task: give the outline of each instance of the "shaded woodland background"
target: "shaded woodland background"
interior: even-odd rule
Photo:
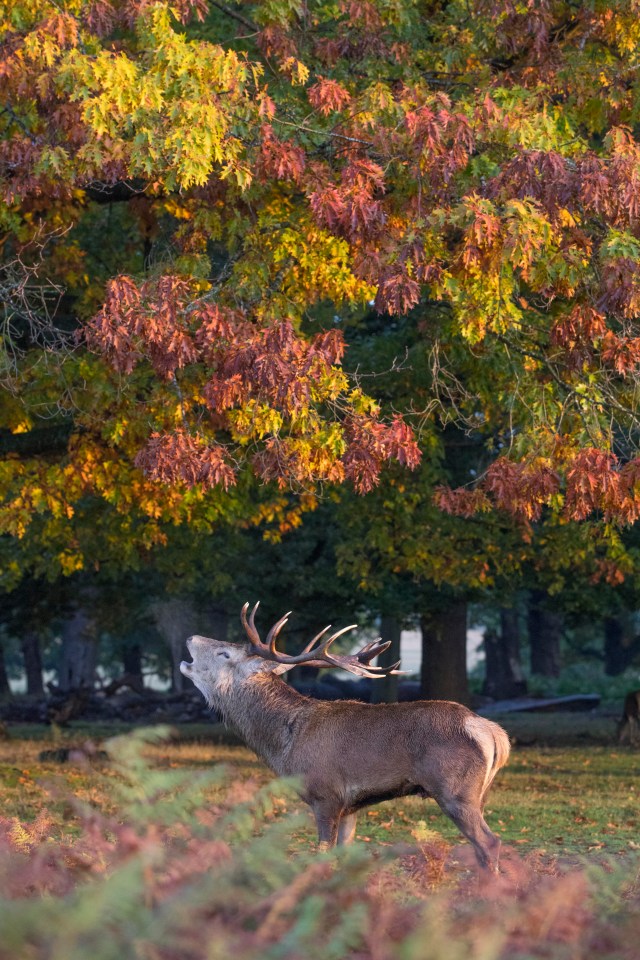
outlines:
[[[280,646],[295,652],[326,623],[359,622],[364,630],[393,641],[387,656],[397,659],[402,628],[422,631],[422,667],[419,675],[386,678],[378,682],[335,681],[329,674],[307,669],[296,670],[292,682],[318,696],[356,696],[377,701],[424,697],[454,699],[478,705],[486,698],[501,700],[525,695],[598,692],[607,700],[619,699],[638,677],[640,642],[632,595],[627,610],[620,604],[621,592],[584,585],[590,603],[567,605],[568,590],[556,597],[524,584],[507,598],[510,606],[502,606],[493,591],[454,591],[396,576],[388,599],[367,593],[336,571],[336,552],[341,547],[334,506],[323,503],[304,526],[277,544],[268,544],[255,532],[209,543],[221,568],[230,571],[228,587],[218,596],[205,589],[169,593],[160,571],[149,569],[111,581],[80,574],[55,582],[28,580],[2,598],[2,655],[0,689],[4,699],[13,699],[8,678],[19,679],[28,699],[39,699],[95,688],[110,696],[126,689],[139,693],[150,687],[194,693],[177,669],[186,655],[184,641],[192,632],[242,642],[239,609],[243,599],[260,591],[262,635],[287,606],[295,611]],[[484,661],[469,678],[466,666],[467,628],[472,621],[485,627]],[[191,569],[200,565],[202,557],[187,551],[182,559]],[[235,556],[228,551],[231,542],[238,548]]]
[[[179,690],[183,638],[196,631],[238,640],[238,612],[244,601],[260,599],[263,629],[289,608],[295,612],[286,640],[293,651],[325,624],[355,621],[391,640],[394,659],[401,628],[420,628],[423,640],[420,695],[471,700],[463,653],[469,621],[486,626],[486,677],[474,679],[474,693],[497,699],[555,688],[568,668],[608,691],[611,677],[635,685],[640,661],[639,447],[640,279],[640,67],[637,4],[538,3],[521,9],[501,0],[454,2],[258,0],[237,5],[183,0],[171,6],[139,0],[20,0],[2,6],[0,151],[0,697],[9,698],[9,678],[25,674],[28,698],[72,692],[125,679],[134,690],[155,673]],[[399,693],[390,679],[373,696],[391,700]],[[52,671],[51,690],[43,689],[43,670]]]

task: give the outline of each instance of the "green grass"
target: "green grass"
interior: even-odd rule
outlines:
[[[521,853],[536,852],[543,856],[578,857],[596,852],[617,855],[640,847],[638,806],[640,751],[612,744],[612,718],[572,714],[515,715],[501,718],[516,743],[509,764],[497,778],[487,804],[486,817],[492,829]],[[63,763],[39,759],[40,752],[66,746],[81,746],[90,736],[98,746],[105,735],[126,730],[82,725],[61,731],[23,725],[11,729],[11,738],[0,742],[0,799],[4,816],[32,821],[45,809],[54,820],[53,835],[74,835],[79,825],[71,797],[109,814],[115,813],[114,780],[118,775],[104,758]],[[226,739],[222,728],[199,723],[178,728],[174,740],[147,747],[147,757],[157,769],[201,770],[224,764],[231,777],[263,785],[272,776],[250,751]],[[410,797],[376,806],[360,814],[357,835],[362,842],[382,845],[442,840],[454,844],[463,843],[459,833],[433,802]],[[315,835],[310,815],[306,826],[293,837],[293,844],[313,844]],[[282,805],[281,811],[306,808],[294,801]],[[216,790],[212,787],[206,802],[217,803]]]

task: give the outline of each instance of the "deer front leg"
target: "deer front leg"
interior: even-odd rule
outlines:
[[[357,817],[356,813],[350,813],[342,816],[339,823],[337,841],[337,845],[343,845],[350,844],[353,840],[355,836]]]
[[[341,811],[335,802],[324,800],[317,800],[310,803],[315,817],[318,834],[319,850],[322,851],[335,846],[338,839],[338,834],[341,815]]]

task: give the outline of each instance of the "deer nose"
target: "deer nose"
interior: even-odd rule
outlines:
[[[194,658],[198,651],[206,652],[206,649],[216,645],[216,641],[209,638],[198,635],[194,635],[187,639],[186,644],[188,650],[192,657]]]

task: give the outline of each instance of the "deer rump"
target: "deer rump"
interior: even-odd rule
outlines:
[[[507,762],[510,744],[504,729],[455,702],[435,701],[373,705],[353,701],[324,702],[305,697],[283,682],[279,675],[298,663],[305,662],[324,667],[342,667],[356,674],[375,677],[397,667],[381,668],[370,663],[387,646],[374,641],[354,654],[335,654],[328,649],[340,632],[321,641],[324,631],[300,655],[290,656],[277,651],[274,644],[286,617],[273,627],[263,644],[254,625],[256,607],[247,621],[245,605],[241,618],[250,644],[239,645],[196,636],[186,642],[194,662],[181,664],[182,673],[191,679],[212,706],[240,732],[246,742],[277,775],[297,777],[302,781],[301,795],[315,816],[321,846],[350,842],[354,838],[357,811],[379,801],[413,794],[433,798],[473,845],[480,866],[497,872],[500,841],[484,821],[483,810],[488,790],[498,770]]]

